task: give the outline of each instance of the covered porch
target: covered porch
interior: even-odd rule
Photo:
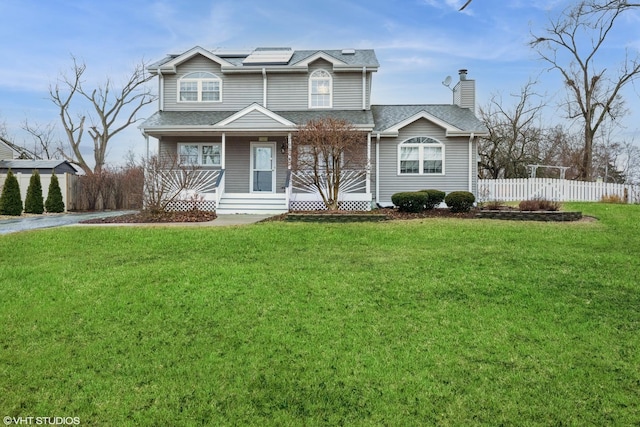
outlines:
[[[188,210],[197,205],[199,209],[214,210],[222,214],[241,213],[276,214],[291,211],[326,209],[318,189],[308,185],[308,171],[296,171],[292,164],[293,137],[298,125],[291,120],[255,104],[250,108],[234,113],[228,112],[226,117],[221,113],[202,112],[198,113],[159,112],[142,126],[144,134],[158,139],[158,157],[167,158],[174,156],[180,163],[194,166],[190,168],[166,172],[164,179],[177,183],[184,182],[184,175],[191,174],[190,184],[168,207],[173,210]],[[367,167],[357,171],[344,171],[339,200],[341,209],[348,210],[370,210],[372,201],[370,172],[371,136],[367,133]]]
[[[214,210],[221,214],[244,213],[276,214],[290,211],[323,210],[325,206],[316,187],[309,185],[309,171],[294,171],[292,165],[293,133],[265,133],[245,134],[223,132],[218,134],[164,136],[159,138],[159,156],[169,157],[175,154],[181,163],[194,163],[192,168],[167,171],[162,178],[173,183],[176,191],[185,180],[190,183],[168,207],[172,210],[185,211],[197,207],[204,210]],[[371,210],[371,196],[369,168],[362,170],[343,171],[340,196],[340,207],[344,210]]]

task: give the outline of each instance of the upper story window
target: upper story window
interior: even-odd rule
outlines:
[[[309,108],[332,108],[332,77],[326,70],[316,70],[310,75],[309,82]]]
[[[181,164],[209,166],[221,166],[221,143],[178,143],[178,155]]]
[[[222,83],[220,78],[213,73],[205,72],[194,72],[184,75],[178,82],[178,100],[182,102],[221,102],[221,89]]]
[[[415,174],[419,175],[428,174],[444,174],[444,157],[445,147],[441,142],[429,137],[413,137],[398,145],[398,174]]]

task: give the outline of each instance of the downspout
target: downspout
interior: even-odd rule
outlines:
[[[364,66],[362,70],[362,109],[364,110],[368,109],[366,107],[366,66]]]
[[[163,75],[160,70],[159,68],[158,70],[158,74],[159,78],[158,83],[159,81],[159,91],[158,89],[159,97],[159,110],[162,111],[164,110],[164,88],[163,79],[164,81]]]
[[[367,153],[366,176],[366,185],[365,183],[366,188],[366,192],[369,196],[371,193],[371,179],[370,181],[371,175],[371,132],[367,132]]]
[[[473,193],[473,142],[475,138],[475,134],[472,132],[469,139],[469,166],[468,187],[469,187],[468,191],[472,193]]]
[[[262,68],[263,80],[263,104],[264,108],[268,108],[267,105],[267,77],[266,68],[264,67]]]
[[[379,150],[380,136],[380,132],[378,132],[376,136],[376,157],[375,162],[376,166],[375,175],[376,197],[376,203],[379,204],[380,202],[380,185],[379,187],[380,177],[379,167],[380,163],[379,161],[380,155],[379,157],[380,148]]]

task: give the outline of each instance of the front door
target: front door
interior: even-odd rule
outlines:
[[[252,192],[275,192],[275,168],[276,164],[275,151],[275,143],[253,143],[251,146],[251,181],[250,183]]]

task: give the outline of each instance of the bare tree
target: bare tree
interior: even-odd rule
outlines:
[[[0,119],[0,138],[7,139],[9,139],[8,131],[7,129],[6,120],[2,119]]]
[[[51,159],[57,157],[57,151],[55,146],[56,142],[55,133],[55,126],[52,122],[44,125],[39,123],[29,123],[28,119],[25,119],[21,127],[32,136],[34,143],[33,152],[38,157],[46,159]]]
[[[495,179],[500,178],[518,178],[527,176],[527,164],[537,161],[537,153],[543,132],[539,122],[541,110],[545,107],[544,101],[533,99],[539,96],[534,91],[535,82],[530,80],[521,89],[519,94],[512,94],[516,101],[515,106],[505,106],[501,95],[494,95],[487,106],[480,109],[480,117],[489,131],[489,136],[480,140],[479,147],[481,175]]]
[[[124,84],[118,88],[114,87],[113,82],[109,79],[102,85],[92,89],[85,89],[83,78],[87,66],[73,57],[73,64],[70,75],[62,75],[57,84],[49,89],[50,98],[59,110],[59,115],[72,153],[62,149],[61,153],[65,159],[78,163],[87,174],[100,173],[104,167],[108,144],[113,137],[137,121],[136,115],[144,106],[154,102],[156,98],[145,85],[153,76],[146,72],[146,64],[142,62],[136,66]],[[85,129],[93,142],[94,165],[93,170],[82,155],[81,147]],[[84,110],[82,100],[76,98],[82,98],[89,103],[88,111]],[[87,127],[87,118],[90,123]]]
[[[334,210],[339,209],[339,199],[341,193],[352,189],[351,185],[358,185],[366,175],[366,134],[355,129],[349,122],[339,119],[328,118],[309,122],[297,130],[292,156],[292,162],[297,185],[308,189],[317,191],[321,197],[327,209]]]
[[[551,21],[543,36],[533,35],[531,45],[543,60],[550,64],[550,69],[560,71],[567,88],[567,97],[566,108],[569,118],[581,120],[583,126],[584,146],[579,178],[588,180],[592,178],[593,170],[593,143],[599,128],[608,120],[614,120],[626,114],[621,92],[627,84],[634,81],[640,73],[640,56],[628,52],[616,72],[599,66],[600,58],[606,48],[605,44],[617,21],[624,12],[640,5],[628,3],[624,0],[581,0],[576,4],[565,9],[557,19]]]

